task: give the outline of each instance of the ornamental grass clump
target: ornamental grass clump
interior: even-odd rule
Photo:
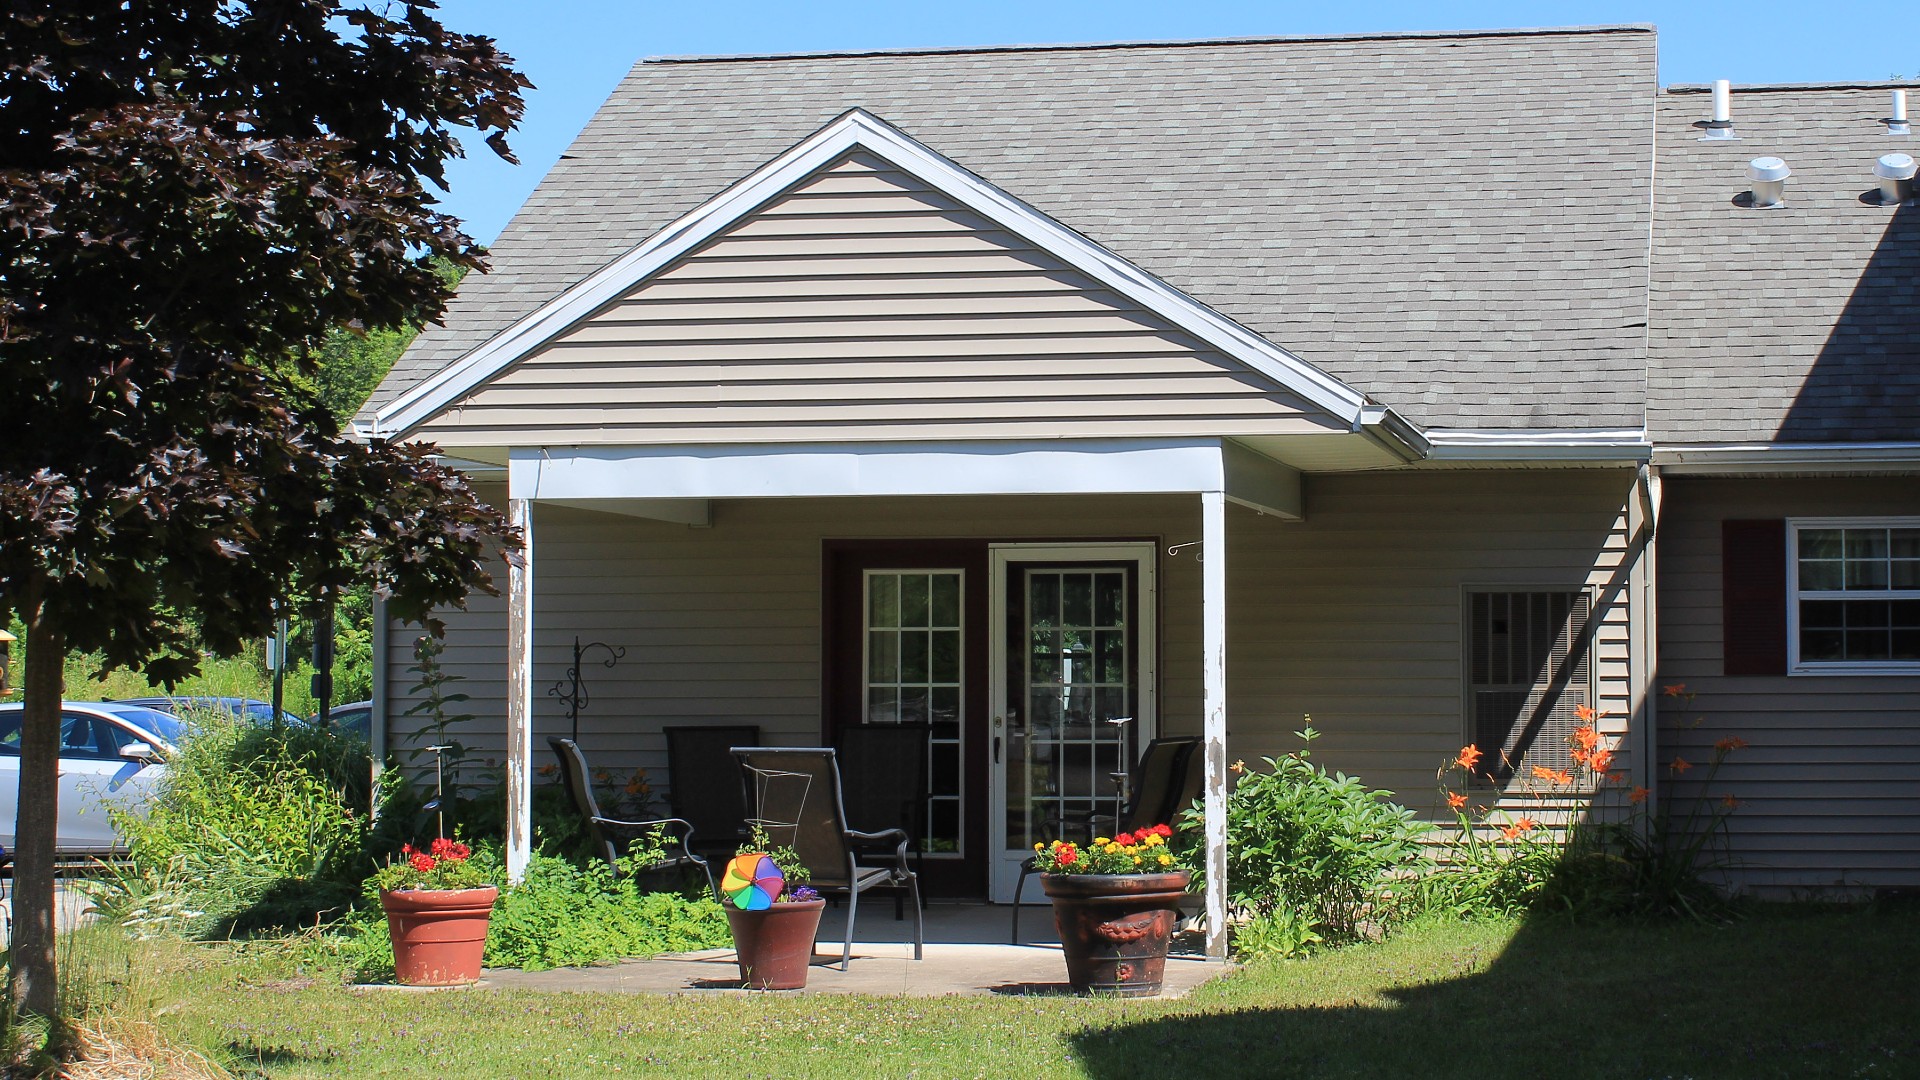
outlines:
[[[1109,837],[1099,836],[1083,847],[1074,843],[1060,840],[1035,844],[1035,867],[1039,872],[1052,874],[1143,874],[1175,872],[1183,868],[1167,845],[1174,832],[1169,825],[1162,823]]]

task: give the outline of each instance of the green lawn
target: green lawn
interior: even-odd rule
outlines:
[[[1309,960],[1258,964],[1174,1003],[1057,999],[918,999],[584,995],[469,991],[430,993],[351,990],[322,963],[301,968],[287,955],[238,954],[223,946],[114,946],[97,933],[79,948],[111,985],[95,984],[95,1008],[152,1016],[171,1037],[206,1050],[240,1074],[294,1077],[696,1076],[701,1077],[1160,1077],[1217,1080],[1232,1077],[1920,1077],[1920,912],[1908,911],[1769,911],[1720,929],[1687,925],[1572,927],[1552,922],[1424,925],[1381,945],[1341,950]]]

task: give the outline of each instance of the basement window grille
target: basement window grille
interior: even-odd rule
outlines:
[[[1570,736],[1580,724],[1579,708],[1592,706],[1594,698],[1589,627],[1592,599],[1585,591],[1472,591],[1467,595],[1467,740],[1480,748],[1484,755],[1476,771],[1480,779],[1502,785],[1517,776],[1530,779],[1534,766],[1581,775],[1572,759]]]

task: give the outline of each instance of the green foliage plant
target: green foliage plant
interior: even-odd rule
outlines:
[[[1227,798],[1227,898],[1230,909],[1253,920],[1283,918],[1335,944],[1367,939],[1403,915],[1404,880],[1422,873],[1429,865],[1422,841],[1432,827],[1392,801],[1392,791],[1369,788],[1357,778],[1330,772],[1311,760],[1311,744],[1319,736],[1310,719],[1299,733],[1302,748],[1281,758],[1263,758],[1265,770],[1238,762],[1231,767],[1238,780]],[[1199,829],[1199,812],[1188,810],[1188,824]]]
[[[1311,954],[1324,941],[1310,917],[1286,907],[1277,907],[1268,913],[1251,917],[1233,927],[1231,937],[1235,955],[1242,960],[1269,958],[1276,959],[1297,959]]]
[[[365,743],[304,726],[259,727],[219,712],[194,716],[191,729],[167,763],[164,777],[143,807],[109,804],[109,818],[129,846],[127,865],[94,882],[96,906],[143,930],[206,937],[270,926],[304,922],[351,904],[358,886],[369,823],[369,763]]]
[[[1672,797],[1656,802],[1646,787],[1628,787],[1628,776],[1613,769],[1613,745],[1598,729],[1602,714],[1582,706],[1579,725],[1569,736],[1572,769],[1530,766],[1511,793],[1523,809],[1474,804],[1472,779],[1484,752],[1471,744],[1439,769],[1440,791],[1456,820],[1445,836],[1438,871],[1421,882],[1422,904],[1437,911],[1464,916],[1553,911],[1576,920],[1626,915],[1721,920],[1732,911],[1728,896],[1711,881],[1730,866],[1727,823],[1740,802],[1729,793],[1714,797],[1712,785],[1728,756],[1748,745],[1740,738],[1720,739],[1684,812],[1676,816]],[[1676,780],[1695,767],[1677,756],[1666,769]],[[1682,684],[1665,688],[1669,697],[1693,699]],[[1557,829],[1544,821],[1554,814],[1565,818]]]

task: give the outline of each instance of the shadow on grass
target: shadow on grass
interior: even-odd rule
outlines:
[[[1389,941],[1302,963],[1257,964],[1220,986],[1213,1000],[1148,1020],[1079,1031],[1068,1040],[1076,1061],[1093,1078],[1204,1072],[1209,1080],[1231,1077],[1623,1077],[1920,1076],[1920,979],[1920,916],[1908,909],[1788,914],[1761,912],[1733,926],[1657,925],[1572,926],[1545,920],[1523,925],[1502,948],[1496,936],[1422,935],[1418,946]]]

